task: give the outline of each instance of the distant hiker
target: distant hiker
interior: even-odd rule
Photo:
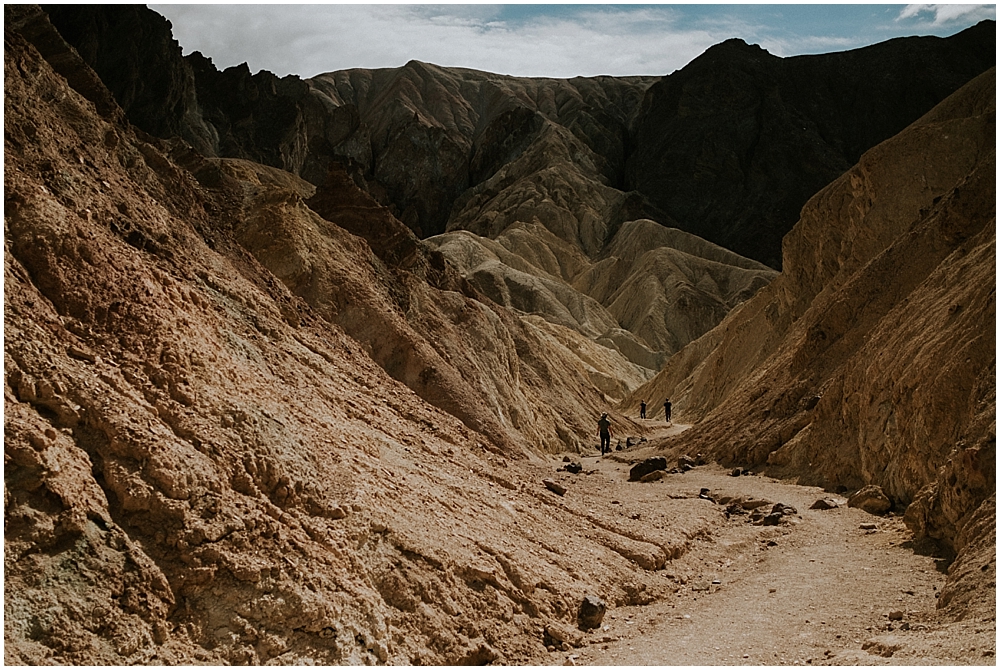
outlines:
[[[672,405],[670,400],[666,399],[664,403],[665,419],[667,422],[671,422],[671,413]]]
[[[601,454],[610,453],[611,452],[610,441],[612,433],[611,428],[611,424],[607,417],[608,417],[607,413],[603,413],[598,423],[598,432],[601,442]]]
[[[642,419],[646,419],[646,404],[645,400],[642,400],[640,404],[640,418]]]

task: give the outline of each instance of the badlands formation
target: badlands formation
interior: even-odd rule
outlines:
[[[580,604],[593,595],[614,613],[679,605],[701,590],[707,560],[749,561],[764,531],[693,485],[715,482],[708,459],[842,495],[876,484],[893,508],[881,526],[907,535],[907,556],[932,553],[949,573],[925,584],[942,590],[903,622],[973,642],[925,653],[912,641],[869,640],[847,650],[871,661],[984,662],[983,638],[995,630],[995,93],[995,25],[988,21],[949,39],[911,38],[843,54],[784,59],[731,40],[667,77],[523,79],[412,62],[398,69],[337,71],[307,80],[216,67],[201,53],[183,57],[164,19],[140,6],[5,6],[5,662],[18,664],[402,664],[563,663],[568,649],[613,645],[628,634],[578,630]],[[625,482],[632,461],[701,452],[694,474],[662,474],[657,482]],[[688,430],[638,420],[637,401],[669,396]],[[594,422],[609,410],[624,449],[595,462]],[[819,513],[800,509],[772,531],[780,546]],[[756,495],[776,495],[783,485],[760,477]],[[684,165],[699,145],[708,153],[695,171]]]

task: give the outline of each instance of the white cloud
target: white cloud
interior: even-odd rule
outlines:
[[[947,4],[911,4],[904,7],[897,20],[917,18],[927,14],[933,15],[929,23],[934,26],[943,26],[959,20],[970,22],[974,22],[979,20],[995,18],[995,5]]]
[[[703,30],[681,30],[674,27],[670,9],[585,8],[568,16],[539,16],[527,21],[500,21],[496,8],[483,5],[436,6],[414,5],[251,5],[150,5],[172,20],[175,38],[183,45],[185,53],[197,50],[212,58],[220,69],[246,61],[254,72],[264,68],[280,75],[295,73],[305,77],[338,69],[398,67],[413,59],[445,66],[464,67],[511,75],[562,77],[598,75],[666,74],[683,65],[713,44],[732,35]]]
[[[736,36],[758,44],[777,56],[855,48],[895,35],[933,32],[934,24],[947,23],[953,29],[995,16],[995,5],[910,5],[872,20],[864,5],[846,6],[844,10],[805,10],[799,5],[724,6],[686,5],[633,6],[629,5],[450,5],[376,4],[262,5],[151,5],[173,21],[175,37],[188,53],[199,49],[221,69],[246,61],[253,72],[265,69],[281,76],[292,73],[305,77],[348,68],[396,68],[411,60],[519,76],[560,77],[607,75],[664,75],[680,68],[714,44]],[[829,15],[841,22],[835,26],[824,20]]]

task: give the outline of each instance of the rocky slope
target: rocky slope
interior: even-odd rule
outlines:
[[[652,496],[631,518],[610,503],[611,489],[598,502],[549,493],[525,455],[545,447],[528,440],[550,434],[561,444],[588,438],[593,407],[606,401],[588,377],[608,351],[571,331],[481,300],[431,252],[410,247],[396,220],[362,192],[331,180],[320,190],[289,173],[239,159],[205,159],[182,142],[161,142],[128,125],[118,107],[104,113],[71,83],[98,101],[113,101],[84,63],[31,6],[5,8],[5,438],[5,662],[12,664],[307,664],[524,662],[543,653],[552,631],[572,630],[582,597],[596,593],[613,606],[662,596],[649,572],[684,554],[719,513],[696,500],[676,502],[682,514],[665,515]],[[398,263],[390,268],[359,238],[325,217],[346,221],[361,212],[382,226]],[[498,398],[494,415],[489,387],[511,377],[496,393],[520,394],[535,414],[518,416],[519,397]],[[465,355],[481,376],[465,377],[447,362]],[[446,412],[424,400],[398,379],[430,392]],[[42,44],[64,74],[57,73],[33,43]],[[574,417],[587,417],[587,432],[574,430]]]
[[[995,549],[995,192],[995,72],[990,69],[898,135],[862,155],[861,162],[810,200],[798,224],[785,239],[783,275],[733,312],[719,326],[672,357],[663,371],[629,401],[633,408],[640,397],[672,397],[681,420],[698,422],[684,448],[709,451],[723,462],[761,468],[840,492],[878,484],[918,536],[935,540],[962,558],[961,550],[984,543]],[[955,575],[976,578],[972,571],[957,568]]]
[[[152,133],[176,132],[203,154],[245,158],[291,171],[320,187],[334,164],[421,238],[463,229],[493,240],[509,229],[528,258],[556,255],[564,271],[575,268],[579,253],[601,263],[624,222],[647,219],[725,243],[776,267],[780,240],[809,196],[852,164],[865,148],[897,131],[993,62],[992,22],[947,40],[900,39],[868,50],[801,59],[779,59],[753,48],[725,43],[670,77],[527,79],[412,62],[395,69],[336,71],[306,80],[250,72],[244,65],[220,72],[198,52],[182,59],[161,17],[109,7],[51,6],[52,19],[115,92],[154,89],[123,62],[169,62],[178,86],[162,86],[163,110],[173,120],[153,122],[131,111],[132,97],[119,98],[133,122]],[[618,323],[618,327],[600,328],[599,339],[647,370],[708,329],[748,292],[720,285],[761,286],[772,276],[761,266],[750,279],[742,262],[693,277],[690,268],[649,261],[629,285],[649,291],[628,307],[596,283],[504,261],[470,267],[487,295],[513,306],[501,283],[525,289],[530,295],[519,301],[550,322],[573,327],[593,340],[594,324]],[[713,171],[736,164],[747,176],[727,172],[711,177],[687,164],[690,147],[711,147]],[[436,244],[456,266],[468,261],[469,237]],[[757,221],[751,246],[718,231],[720,221],[742,231],[749,220]],[[122,51],[119,44],[147,31],[158,36]],[[588,315],[567,319],[566,304],[587,305]],[[889,65],[889,77],[868,77],[872,62]],[[863,100],[850,107],[840,89],[865,92]],[[697,110],[727,110],[711,114],[677,114],[704,98]],[[550,233],[570,245],[551,245]],[[801,120],[815,130],[797,131]],[[669,153],[684,145],[684,157]],[[656,236],[669,244],[677,236]]]
[[[633,148],[627,160],[627,188],[639,190],[687,231],[779,269],[782,237],[793,227],[806,200],[857,162],[864,151],[891,137],[957,89],[995,64],[995,22],[986,21],[951,37],[901,38],[847,52],[784,58],[775,57],[759,47],[735,38],[713,47],[679,71],[665,77],[649,88],[630,133]]]

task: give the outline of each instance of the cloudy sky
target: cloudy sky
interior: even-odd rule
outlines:
[[[748,4],[678,4],[493,5],[479,4],[330,4],[308,5],[274,4],[152,4],[152,8],[172,21],[174,34],[186,54],[197,50],[212,58],[219,69],[247,62],[253,72],[266,68],[278,75],[295,74],[305,77],[340,69],[398,67],[413,59],[445,66],[464,67],[509,75],[557,77],[648,74],[662,76],[682,67],[710,46],[736,36],[780,56],[820,53],[856,48],[900,36],[919,35],[949,36],[984,19],[996,19],[996,5]]]

